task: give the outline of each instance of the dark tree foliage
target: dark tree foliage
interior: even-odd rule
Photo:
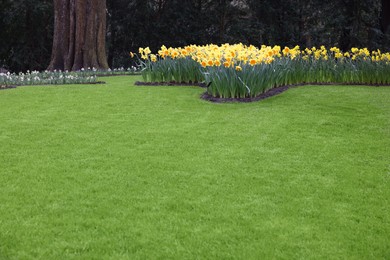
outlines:
[[[53,22],[53,4],[52,0],[20,0],[16,1],[10,0],[1,0],[0,5],[0,67],[5,67],[15,71],[24,71],[30,69],[37,69],[41,70],[46,68],[50,59],[52,38]]]
[[[382,0],[381,15],[381,28],[383,33],[385,33],[389,31],[390,29],[390,1],[386,0]]]
[[[371,49],[379,48],[385,51],[390,51],[390,9],[388,0],[218,0],[107,0],[107,32],[106,43],[109,65],[112,67],[131,66],[128,51],[137,51],[139,47],[149,46],[155,52],[161,45],[172,46],[180,46],[188,44],[233,43],[241,42],[258,46],[262,44],[272,45],[305,46],[337,46],[344,50],[354,47],[367,47]],[[31,69],[44,69],[49,65],[54,22],[53,11],[53,0],[1,0],[0,9],[0,65],[15,71]]]
[[[372,49],[381,47],[381,38],[383,38],[383,34],[380,28],[380,21],[381,1],[377,0],[345,0],[341,2],[347,7],[344,11],[343,16],[345,20],[344,35],[343,42],[341,43],[341,47],[364,46]]]

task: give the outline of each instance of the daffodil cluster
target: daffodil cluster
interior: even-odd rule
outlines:
[[[258,46],[240,44],[224,44],[220,45],[210,44],[201,46],[197,45],[190,45],[183,47],[175,48],[163,46],[154,55],[149,48],[139,48],[143,69],[142,73],[145,81],[174,81],[191,83],[204,81],[209,85],[208,92],[214,96],[223,97],[253,97],[275,87],[292,84],[311,83],[336,83],[359,84],[390,84],[390,54],[381,52],[380,50],[370,51],[366,48],[353,48],[345,53],[336,47],[328,49],[324,46],[301,49],[300,46],[291,47],[271,46]],[[135,56],[131,52],[129,56]]]
[[[338,47],[333,47],[328,50],[325,46],[306,48],[300,51],[300,45],[293,48],[285,47],[283,49],[277,45],[272,47],[263,45],[259,48],[252,45],[247,46],[241,43],[232,45],[228,44],[219,45],[211,44],[202,46],[192,45],[177,48],[167,47],[163,45],[157,54],[152,54],[149,47],[138,49],[142,59],[156,62],[160,59],[177,59],[189,57],[199,63],[202,67],[215,66],[222,66],[227,67],[240,66],[244,64],[249,64],[253,66],[258,64],[271,63],[276,59],[286,57],[293,60],[299,58],[305,60],[313,59],[318,60],[326,60],[334,58],[339,60],[348,59],[354,60],[358,59],[369,60],[377,62],[381,61],[390,62],[390,53],[383,53],[379,50],[370,52],[367,48],[358,49],[353,47],[349,52],[342,52]],[[131,53],[132,58],[135,55]]]

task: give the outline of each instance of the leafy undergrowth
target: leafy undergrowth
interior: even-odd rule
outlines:
[[[0,259],[123,258],[177,258],[181,259],[204,258],[388,258],[390,254],[390,163],[390,89],[359,86],[306,86],[295,88],[260,102],[241,104],[213,104],[198,98],[204,90],[197,87],[137,87],[132,84],[140,77],[102,78],[106,85],[81,85],[26,87],[0,91]]]

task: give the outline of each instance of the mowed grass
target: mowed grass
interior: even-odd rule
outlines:
[[[83,85],[24,87],[0,91],[0,259],[228,259],[299,258],[390,259],[390,88],[357,86],[308,86],[293,88],[281,94],[259,102],[243,104],[216,104],[201,100],[199,96],[204,90],[194,87],[137,87],[133,84],[139,77],[109,77],[104,85]]]

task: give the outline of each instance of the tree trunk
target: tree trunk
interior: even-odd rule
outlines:
[[[54,34],[51,61],[48,70],[79,70],[82,68],[108,69],[108,66],[105,47],[106,21],[106,0],[54,0]]]

